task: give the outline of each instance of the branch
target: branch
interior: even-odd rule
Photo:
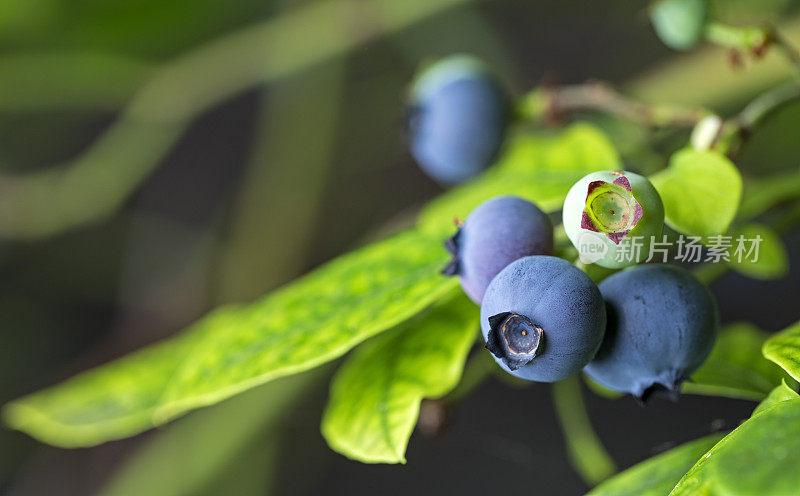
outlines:
[[[606,113],[650,128],[673,127],[692,127],[711,112],[700,107],[688,107],[660,104],[651,104],[635,100],[617,91],[607,84],[599,81],[589,81],[583,84],[554,87],[544,87],[533,90],[523,100],[520,110],[522,117],[531,120],[541,120],[549,122],[560,122],[570,113],[582,111],[592,111]]]

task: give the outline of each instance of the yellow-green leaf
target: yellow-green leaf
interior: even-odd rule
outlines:
[[[800,381],[800,322],[797,322],[788,328],[772,336],[764,343],[763,350],[764,356],[777,364],[796,380]]]
[[[781,385],[774,388],[770,393],[757,407],[752,414],[757,415],[772,406],[780,402],[785,401],[800,399],[800,395],[793,389],[787,385],[786,381],[782,381]]]
[[[668,168],[650,177],[664,203],[666,223],[680,233],[697,236],[708,236],[724,234],[735,216],[742,196],[742,179],[735,165],[722,155],[716,152],[686,149],[676,152],[671,158]]]
[[[788,256],[783,242],[778,234],[768,226],[761,224],[749,224],[735,230],[732,235],[732,245],[730,251],[730,265],[733,270],[749,277],[757,279],[776,279],[785,276],[788,271]]]
[[[206,318],[176,337],[75,377],[61,384],[12,402],[3,411],[8,424],[45,442],[66,447],[87,446],[132,435],[198,407],[212,404],[275,378],[304,371],[336,358],[364,340],[411,317],[457,288],[457,279],[443,277],[439,272],[449,258],[439,239],[410,231],[339,258],[249,306],[225,309]]]
[[[778,402],[750,418],[709,450],[683,477],[672,491],[669,496],[779,496],[795,494],[800,486],[800,473],[797,456],[800,451],[800,399]]]
[[[441,397],[458,384],[468,352],[475,339],[478,322],[478,308],[461,294],[454,300],[437,306],[398,329],[365,344],[352,355],[337,373],[332,383],[330,397],[322,422],[322,432],[331,448],[351,458],[368,463],[405,463],[405,450],[418,416],[422,399]]]
[[[695,463],[702,456],[722,438],[724,434],[713,434],[681,445],[666,452],[648,459],[624,471],[599,485],[587,494],[587,496],[662,496],[668,493],[680,479]]]

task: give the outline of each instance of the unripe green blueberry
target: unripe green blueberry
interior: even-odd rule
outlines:
[[[577,182],[568,192],[563,209],[563,224],[567,235],[578,251],[581,260],[585,263],[594,263],[607,268],[620,268],[643,261],[649,256],[651,244],[654,239],[660,241],[664,220],[664,209],[660,196],[646,177],[627,171],[602,171],[589,174]]]
[[[651,20],[657,35],[665,45],[675,50],[684,51],[695,47],[703,37],[708,14],[708,6],[706,0],[660,0],[653,5],[651,12]]]

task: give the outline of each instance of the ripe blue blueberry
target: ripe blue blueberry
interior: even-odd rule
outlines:
[[[493,278],[510,263],[522,257],[532,255],[551,254],[553,249],[553,230],[551,220],[534,204],[516,196],[501,196],[486,201],[474,209],[454,236],[447,241],[446,245],[453,255],[453,259],[443,272],[447,275],[459,275],[461,284],[466,294],[477,304],[481,303],[486,289]]]
[[[708,14],[707,0],[660,0],[653,5],[651,12],[651,20],[657,35],[665,45],[675,50],[689,50],[698,44],[703,37]]]
[[[602,171],[589,174],[577,182],[567,194],[563,209],[563,224],[567,235],[578,251],[582,263],[593,263],[608,268],[620,268],[643,261],[649,256],[652,241],[660,241],[664,222],[664,209],[660,196],[646,177],[627,171]]]
[[[458,55],[443,59],[425,70],[416,80],[412,88],[409,101],[408,129],[412,154],[419,166],[433,179],[443,184],[456,184],[475,176],[491,164],[503,141],[510,113],[509,98],[499,83],[478,59],[464,55]]]
[[[481,308],[481,324],[486,346],[501,367],[516,377],[537,382],[555,382],[577,373],[591,360],[601,343],[606,321],[605,307],[597,286],[584,272],[563,259],[549,256],[530,256],[517,260],[508,266],[493,279],[486,292]]]
[[[608,322],[603,344],[592,362],[585,368],[585,372],[591,379],[614,391],[630,393],[640,401],[645,401],[653,392],[662,391],[676,397],[682,383],[704,362],[711,350],[719,328],[719,316],[715,301],[709,290],[687,270],[672,265],[648,264],[638,266],[615,274],[603,281],[599,287],[607,306]]]

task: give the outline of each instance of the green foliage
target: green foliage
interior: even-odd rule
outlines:
[[[764,356],[776,363],[781,367],[796,380],[800,381],[800,322],[797,322],[788,328],[772,336],[764,343],[763,350]]]
[[[769,394],[775,386],[779,384],[784,377],[782,370],[764,358],[761,353],[761,349],[768,335],[751,324],[741,322],[727,326],[722,329],[711,353],[701,368],[692,375],[692,380],[684,383],[682,391],[686,393],[724,396],[743,399],[760,400]]]
[[[630,468],[601,484],[589,492],[587,496],[662,496],[668,493],[680,479],[683,474],[693,466],[696,461],[722,438],[724,434],[713,434],[681,445],[666,452],[648,459]]]
[[[785,276],[788,271],[788,255],[782,239],[775,231],[766,225],[753,223],[737,228],[732,235],[732,244],[730,265],[733,270],[749,277],[757,279],[776,279]],[[740,262],[733,252],[736,248],[736,239],[740,236],[744,237],[747,246],[749,240],[755,240],[758,236],[760,240],[758,258],[754,260],[742,259]]]
[[[791,400],[800,399],[800,395],[793,389],[787,385],[785,379],[781,384],[773,389],[770,393],[756,408],[753,413],[754,416],[764,411],[774,405],[783,401],[787,401]]]
[[[800,471],[796,470],[796,455],[800,450],[800,400],[796,399],[777,403],[752,417],[720,441],[688,471],[669,495],[674,496],[753,496],[773,496],[795,494],[800,484]]]
[[[476,180],[452,190],[432,202],[422,211],[418,220],[418,227],[423,231],[442,235],[453,231],[453,217],[464,219],[472,209],[484,201],[498,195],[515,195],[531,200],[546,212],[559,210],[568,191],[574,183],[588,173],[599,170],[616,170],[621,168],[619,156],[606,137],[596,127],[583,123],[573,125],[563,132],[551,137],[524,135],[513,138],[499,162]]]
[[[736,167],[723,155],[714,152],[686,149],[676,152],[671,158],[668,168],[650,177],[664,203],[666,223],[675,230],[686,235],[705,236],[724,234],[735,217],[742,194],[742,179]]]
[[[410,231],[342,257],[247,307],[222,310],[203,320],[177,337],[78,376],[63,384],[12,402],[4,411],[8,424],[49,443],[68,447],[93,445],[107,440],[125,437],[165,422],[194,408],[212,404],[275,378],[304,371],[336,358],[364,340],[405,320],[456,289],[457,281],[438,274],[448,257],[439,240]]]
[[[368,463],[405,463],[406,447],[418,417],[422,398],[438,398],[453,389],[460,379],[468,351],[475,339],[478,323],[477,307],[462,294],[453,300],[439,305],[398,329],[364,344],[349,358],[337,373],[331,385],[331,394],[322,422],[322,432],[331,448],[353,459]]]

